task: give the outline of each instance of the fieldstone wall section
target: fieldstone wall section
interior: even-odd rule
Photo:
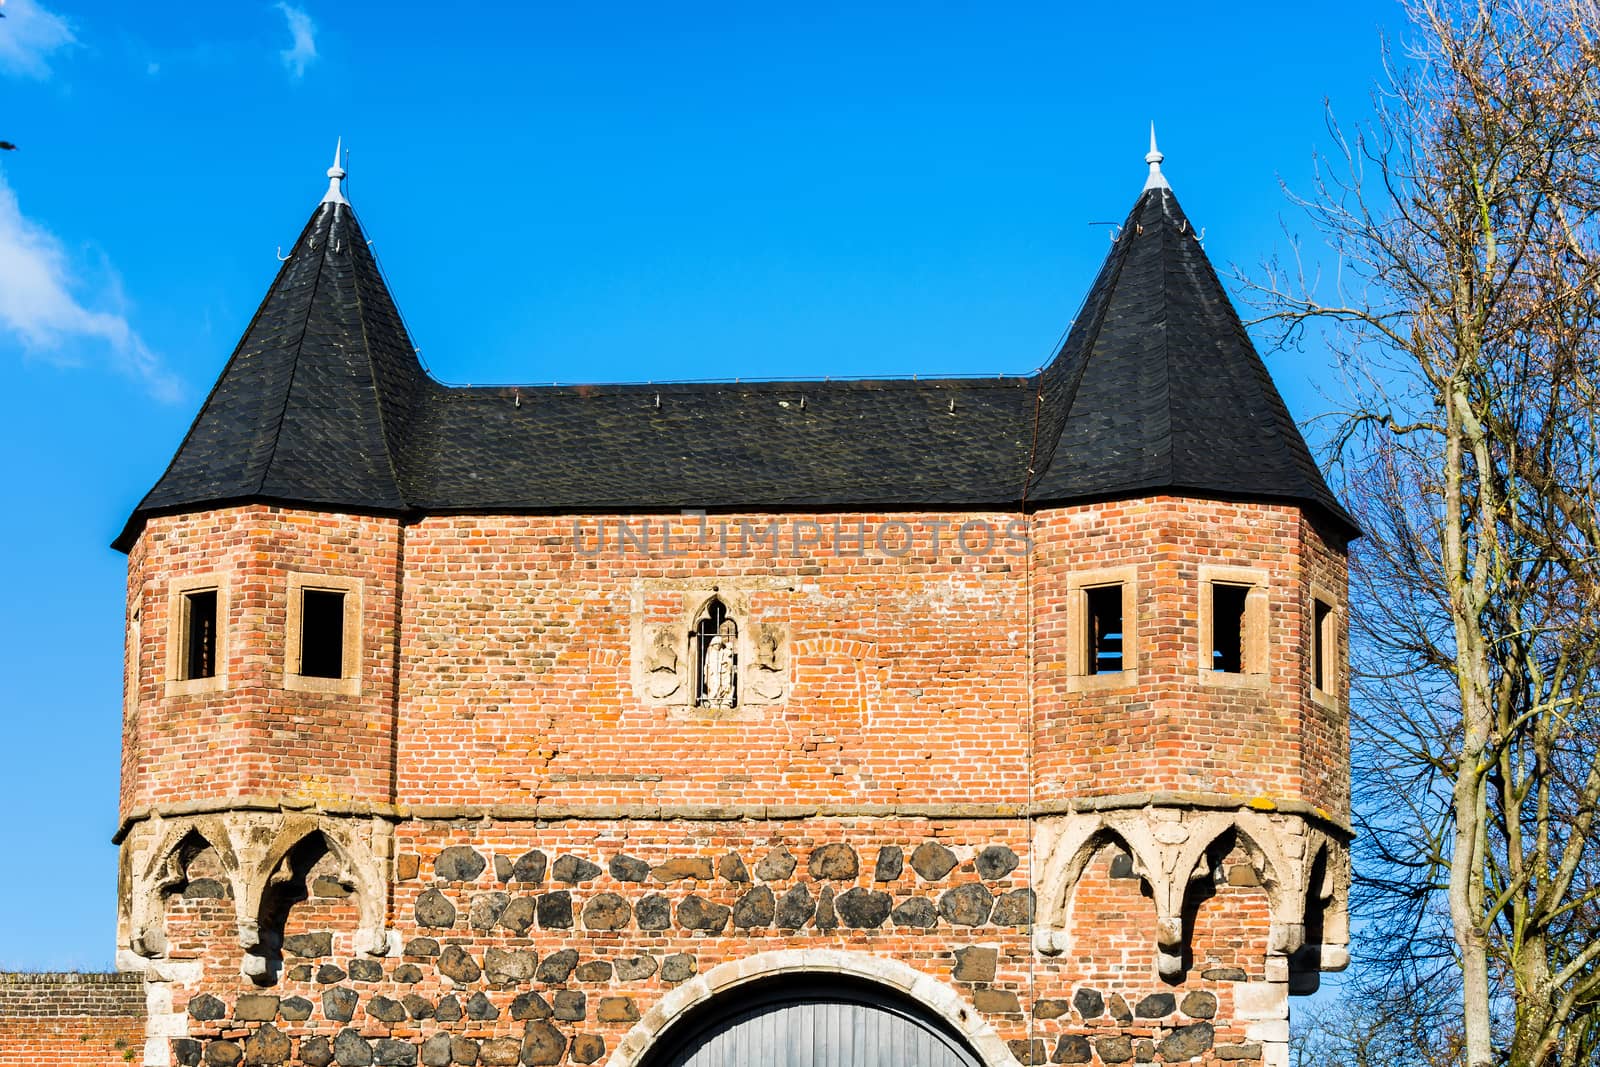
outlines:
[[[63,1067],[118,1067],[138,1061],[145,1042],[145,984],[138,973],[0,973],[0,1067],[38,1067],[46,1063]]]
[[[943,988],[973,1029],[1014,1063],[1274,1063],[1285,1042],[1292,945],[1274,928],[1293,889],[1236,828],[1266,836],[1247,811],[1225,818],[1208,811],[1194,825],[1215,826],[1205,871],[1183,912],[1185,956],[1166,974],[1149,874],[1150,843],[1135,834],[1073,836],[1071,827],[1050,826],[1052,841],[1029,840],[1029,819],[674,820],[636,823],[408,820],[394,826],[392,938],[384,951],[358,951],[347,930],[319,928],[315,884],[281,933],[282,967],[265,982],[242,965],[254,948],[218,939],[191,960],[157,958],[143,963],[155,1003],[147,1065],[636,1063],[642,1031],[680,989],[702,976],[767,953],[846,953],[856,960],[895,960]],[[1070,901],[1052,901],[1051,914],[1075,919],[1064,942],[1062,926],[1036,923],[1035,887],[1058,880],[1065,839],[1077,868]],[[205,895],[227,919],[232,902]],[[1052,868],[1042,875],[1031,868],[1034,855]]]

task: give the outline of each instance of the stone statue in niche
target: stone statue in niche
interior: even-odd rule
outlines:
[[[737,630],[731,619],[721,623],[716,632],[704,645],[701,664],[702,691],[700,703],[704,706],[719,708],[733,708],[737,699]]]
[[[778,584],[766,579],[733,579],[728,586],[708,585],[674,579],[650,579],[637,582],[631,608],[630,669],[632,693],[643,703],[682,718],[737,719],[756,717],[765,708],[784,703],[791,691],[790,635],[777,599],[752,605],[752,594],[780,591]]]
[[[663,699],[678,691],[682,683],[679,673],[679,658],[671,632],[664,630],[657,633],[646,659],[646,685],[648,693],[654,698]]]

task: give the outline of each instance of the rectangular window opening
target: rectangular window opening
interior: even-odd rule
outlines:
[[[1084,589],[1087,610],[1085,674],[1101,674],[1122,672],[1124,663],[1123,586],[1117,584]]]
[[[1242,673],[1244,669],[1243,656],[1246,638],[1246,608],[1249,586],[1212,583],[1212,623],[1211,658],[1213,670],[1224,673]]]
[[[344,677],[344,609],[345,593],[340,591],[305,589],[303,593],[301,619],[300,674],[304,676],[337,679]]]
[[[217,672],[217,616],[218,594],[216,589],[194,591],[183,594],[184,654],[182,658],[181,680],[202,679],[215,677]]]
[[[1312,683],[1315,690],[1329,693],[1331,684],[1331,673],[1334,657],[1332,620],[1333,610],[1331,605],[1318,599],[1313,601],[1312,638]]]

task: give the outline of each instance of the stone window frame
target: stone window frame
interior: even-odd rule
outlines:
[[[225,572],[207,572],[171,578],[168,583],[165,693],[167,697],[178,697],[222,691],[228,688],[227,662],[230,603],[228,576]],[[212,676],[204,678],[183,678],[183,666],[188,654],[187,598],[195,592],[215,591],[216,595],[216,669]]]
[[[743,691],[741,672],[748,664],[746,653],[747,626],[741,624],[741,616],[717,590],[713,592],[695,613],[688,629],[685,653],[688,665],[689,705],[704,713],[738,710],[747,695]],[[733,629],[733,651],[734,661],[733,704],[719,705],[701,702],[701,692],[707,685],[705,674],[707,646],[711,638],[721,633],[722,629],[731,625]],[[708,636],[701,633],[701,626],[713,615],[713,605],[721,605],[723,619],[719,627]]]
[[[1139,682],[1140,644],[1139,638],[1137,565],[1077,571],[1067,575],[1067,635],[1065,688],[1068,693],[1136,686]],[[1123,628],[1123,669],[1118,672],[1087,674],[1088,627],[1089,623],[1088,589],[1120,585],[1122,590]]]
[[[133,598],[129,606],[125,639],[124,718],[131,718],[137,711],[140,701],[140,687],[142,680],[143,628],[144,599],[142,593]]]
[[[359,696],[362,690],[364,582],[360,577],[291,571],[287,574],[286,587],[287,600],[284,637],[283,686],[285,690],[347,696]],[[299,674],[302,650],[304,595],[306,590],[344,593],[343,614],[341,678],[330,678]]]
[[[1196,671],[1202,684],[1230,688],[1267,689],[1270,664],[1270,615],[1269,572],[1263,568],[1232,565],[1208,564],[1199,566],[1196,588],[1198,602],[1197,623]],[[1241,671],[1237,673],[1216,671],[1212,668],[1211,657],[1214,629],[1212,588],[1216,585],[1246,587],[1245,613],[1241,645]]]
[[[1345,609],[1340,599],[1327,587],[1313,583],[1307,601],[1306,627],[1309,638],[1308,650],[1309,654],[1306,661],[1307,687],[1314,702],[1323,707],[1335,710],[1340,709],[1345,667],[1341,654],[1339,638]],[[1331,683],[1331,688],[1320,688],[1315,683],[1314,660],[1320,643],[1324,659],[1325,680]],[[1316,621],[1316,607],[1319,603],[1328,609],[1319,629]]]

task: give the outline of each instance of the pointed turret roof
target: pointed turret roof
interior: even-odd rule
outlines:
[[[1315,505],[1352,533],[1356,526],[1331,492],[1166,179],[1152,137],[1150,178],[1122,228],[1059,355],[1043,372],[1045,439],[1051,443],[1036,463],[1029,498],[1039,503],[1162,491],[1299,501]]]
[[[165,473],[142,501],[120,543],[129,539],[145,515],[250,499],[395,511],[406,509],[403,444],[423,372],[362,230],[338,186],[344,172],[336,160],[329,172],[330,189],[302,231]]]
[[[165,474],[138,507],[117,543],[126,550],[149,515],[251,501],[388,513],[670,511],[686,508],[753,511],[1027,507],[1166,492],[1295,502],[1312,507],[1352,536],[1358,529],[1330,492],[1165,179],[1152,133],[1149,180],[1118,236],[1059,355],[1031,377],[542,387],[446,387],[425,374],[339,181],[345,176],[336,155],[327,195],[307,224]]]

